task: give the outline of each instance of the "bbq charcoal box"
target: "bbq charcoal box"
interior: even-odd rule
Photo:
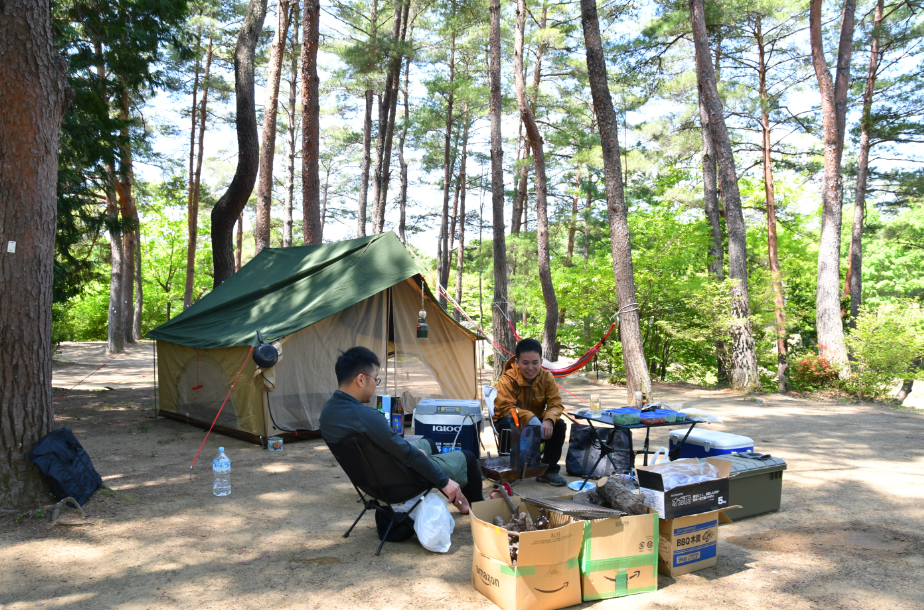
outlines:
[[[659,518],[657,514],[629,516],[584,521],[584,537],[580,560],[583,600],[592,601],[629,595],[657,590],[657,580],[659,545]]]
[[[718,522],[732,522],[722,511],[710,511],[704,513],[659,521],[660,537],[658,570],[661,574],[673,577],[713,566],[717,563]]]
[[[718,479],[674,487],[666,492],[661,474],[652,470],[655,466],[643,466],[636,469],[641,490],[645,497],[645,504],[659,514],[661,519],[671,519],[713,511],[726,509],[729,505],[729,477],[732,466],[729,462],[711,458],[704,460],[718,469]],[[700,461],[694,458],[672,461],[671,464],[696,464]]]
[[[554,610],[581,603],[581,581],[578,560],[582,544],[584,527],[582,522],[575,522],[569,517],[553,514],[549,515],[552,527],[547,530],[521,533],[516,566],[511,560],[507,530],[493,524],[494,516],[500,516],[506,523],[511,517],[511,511],[503,498],[474,503],[471,507],[471,524],[474,546],[472,569],[472,583],[476,589],[504,610]],[[518,512],[528,511],[534,519],[538,517],[538,510],[534,507],[519,504]]]

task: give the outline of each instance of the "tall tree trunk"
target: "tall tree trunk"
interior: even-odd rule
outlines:
[[[273,176],[278,107],[278,96],[290,16],[290,4],[288,0],[277,0],[277,27],[271,46],[270,58],[267,79],[266,100],[264,106],[264,121],[262,131],[260,154],[259,181],[257,191],[256,216],[254,234],[256,255],[264,248],[271,246],[271,215]]]
[[[409,106],[408,97],[410,58],[407,59],[404,75],[404,84],[402,89],[404,113],[404,118],[399,139],[398,155],[400,168],[399,220],[398,229],[398,234],[399,238],[403,244],[407,244],[406,229],[406,214],[408,183],[408,164],[405,159],[404,154],[404,149],[409,123]]]
[[[717,89],[714,66],[711,62],[705,23],[703,0],[690,0],[690,10],[696,58],[698,80],[702,86],[702,99],[711,121],[712,135],[717,151],[728,231],[729,251],[729,277],[733,282],[731,289],[731,386],[736,389],[753,389],[759,386],[755,344],[751,322],[748,293],[746,228],[744,222],[733,154]]]
[[[397,101],[403,56],[403,44],[406,38],[410,0],[404,0],[395,4],[395,12],[392,35],[394,46],[389,61],[385,87],[380,104],[379,126],[375,182],[374,233],[383,233],[385,214],[390,176],[391,156],[397,109]]]
[[[21,0],[5,0],[0,9],[0,167],[0,321],[0,355],[4,364],[0,372],[0,508],[30,508],[49,501],[48,487],[42,474],[27,458],[35,443],[55,428],[52,400],[52,301],[58,155],[62,120],[72,94],[67,82],[67,65],[54,48],[50,3]]]
[[[462,280],[464,268],[464,239],[465,223],[466,175],[467,148],[469,132],[468,102],[463,102],[462,118],[463,122],[462,151],[458,181],[460,192],[458,214],[458,230],[459,238],[457,256],[456,300],[461,306],[462,298]],[[456,310],[454,314],[456,320],[460,322],[461,314]]]
[[[555,347],[559,315],[559,307],[552,280],[551,273],[547,210],[547,184],[543,140],[526,96],[526,87],[523,72],[523,49],[526,7],[525,0],[518,0],[515,34],[514,65],[516,92],[520,114],[523,121],[528,140],[533,150],[537,206],[537,232],[539,277],[546,310],[542,337],[543,355],[550,360],[555,360]]]
[[[449,74],[449,90],[447,98],[446,124],[444,140],[444,174],[443,197],[439,238],[438,259],[439,283],[443,288],[447,289],[450,262],[448,230],[449,202],[449,195],[451,183],[452,171],[451,153],[452,119],[454,96],[453,88],[455,72],[455,48],[456,36],[454,31],[450,39]],[[447,300],[440,294],[439,301],[441,306],[445,307]]]
[[[321,243],[319,159],[320,122],[319,109],[319,81],[317,61],[319,42],[320,0],[305,0],[303,19],[303,27],[305,40],[302,50],[302,177],[303,199],[303,236],[305,245],[316,245]]]
[[[364,92],[365,104],[365,110],[363,128],[363,151],[362,155],[360,188],[358,200],[357,229],[357,237],[366,237],[366,231],[368,190],[371,159],[372,133],[372,113],[374,93],[373,89],[369,88]],[[373,41],[377,33],[377,16],[378,0],[373,0],[371,9],[369,41]]]
[[[116,190],[117,180],[114,163],[108,159],[105,163],[106,177],[105,192],[107,204],[106,209],[106,222],[110,236],[110,283],[109,304],[107,312],[107,351],[111,354],[121,353],[124,349],[122,293],[123,256],[122,227],[120,222]],[[106,84],[107,77],[104,63],[101,43],[98,40],[95,44],[95,52],[98,62],[96,68],[100,99],[107,109],[110,105],[109,94]]]
[[[293,234],[293,216],[295,181],[295,160],[297,153],[296,146],[297,142],[296,137],[298,118],[296,114],[297,86],[298,81],[300,50],[299,38],[300,16],[300,0],[294,0],[292,8],[292,16],[293,32],[290,49],[291,63],[288,83],[289,91],[287,111],[288,120],[287,125],[287,160],[285,184],[285,195],[283,209],[283,224],[282,247],[291,247]]]
[[[522,226],[522,218],[528,190],[527,181],[529,170],[529,166],[526,162],[515,170],[516,181],[516,190],[513,207],[512,216],[511,234],[516,234],[520,233]],[[527,159],[530,155],[530,150],[528,140],[528,135],[525,140],[522,135],[523,122],[521,118],[519,125],[517,160],[517,165],[521,161]]]
[[[500,0],[490,0],[490,24],[489,43],[490,47],[489,76],[490,98],[489,105],[491,140],[491,180],[492,202],[494,290],[492,312],[492,333],[494,342],[503,349],[512,353],[514,348],[514,337],[508,325],[509,306],[507,298],[508,283],[504,223],[503,143],[501,131],[502,106],[501,89]],[[493,360],[495,379],[499,378],[507,358],[507,353],[495,349]]]
[[[704,184],[704,210],[711,229],[711,238],[709,244],[709,256],[707,266],[709,272],[720,283],[724,278],[724,251],[718,191],[717,168],[717,156],[713,137],[711,120],[703,102],[702,83],[698,83],[699,110],[703,145],[702,161]],[[724,339],[719,338],[715,342],[717,361],[717,379],[720,384],[727,382],[729,365],[727,347]]]
[[[234,254],[234,270],[235,272],[239,271],[242,266],[243,231],[242,227],[243,221],[243,212],[238,218],[236,222],[236,246]]]
[[[190,157],[190,191],[188,199],[187,220],[188,229],[187,248],[187,263],[184,293],[184,310],[192,305],[193,290],[195,279],[195,267],[198,232],[198,217],[204,144],[204,135],[206,127],[208,97],[210,82],[210,69],[213,56],[213,37],[210,31],[207,50],[205,67],[202,79],[202,98],[198,113],[199,122],[198,139],[198,149],[195,156],[191,148]],[[196,108],[194,94],[193,117],[193,127],[191,131],[195,133]],[[192,165],[194,155],[196,159],[195,171]]]
[[[323,189],[322,207],[320,215],[320,235],[319,239],[323,241],[323,234],[326,218],[328,199],[329,179],[332,168],[332,163],[327,165],[326,169],[325,178]]]
[[[140,235],[140,228],[137,222],[138,215],[133,194],[133,165],[129,127],[130,115],[128,91],[123,85],[120,100],[121,141],[120,148],[120,179],[117,185],[118,198],[123,228],[122,287],[122,327],[126,343],[134,343],[136,339],[133,330],[136,243]]]
[[[651,384],[643,346],[634,278],[631,245],[622,177],[618,136],[618,118],[613,106],[608,86],[607,75],[595,0],[581,0],[581,20],[584,34],[589,81],[602,144],[607,201],[614,274],[620,318],[620,336],[627,382],[627,403],[633,400],[635,391],[650,392]]]
[[[194,275],[195,247],[196,243],[197,221],[193,206],[195,151],[198,109],[198,93],[200,74],[200,59],[198,54],[201,50],[202,33],[200,24],[197,37],[192,97],[188,170],[187,217],[188,232],[187,249],[187,265],[186,282],[184,294],[184,309],[191,305],[191,294]],[[198,17],[202,18],[202,10],[200,9]]]
[[[135,279],[135,298],[132,328],[133,337],[136,342],[142,338],[142,327],[144,306],[143,293],[142,263],[141,256],[140,221],[136,207],[134,217],[135,225],[139,227],[138,238],[135,242],[135,271],[134,275]]]
[[[869,157],[871,146],[870,131],[872,127],[871,111],[878,71],[881,59],[879,32],[883,18],[884,0],[877,0],[873,26],[873,35],[870,51],[870,60],[864,89],[862,115],[860,123],[860,142],[857,167],[857,177],[850,250],[845,291],[850,297],[850,328],[855,328],[862,300],[862,237],[864,228],[866,192],[869,169]]]
[[[254,188],[259,167],[259,147],[256,120],[254,89],[254,58],[256,45],[263,26],[266,10],[266,0],[250,0],[241,28],[236,47],[234,60],[236,100],[236,121],[238,145],[238,157],[236,171],[226,192],[211,211],[211,235],[214,270],[214,287],[218,286],[231,276],[236,270],[232,237],[235,222],[240,216]]]
[[[822,32],[821,0],[810,0],[810,39],[812,60],[821,95],[824,144],[824,176],[822,186],[822,218],[818,260],[816,304],[816,322],[819,352],[833,365],[842,369],[842,375],[849,374],[840,303],[840,253],[843,187],[841,172],[841,160],[845,135],[847,99],[854,24],[855,0],[845,0],[843,9],[835,79],[833,81],[824,55]]]
[[[575,178],[575,191],[572,197],[572,208],[571,219],[569,228],[566,257],[566,266],[571,267],[575,242],[577,215],[578,211],[578,202],[580,197],[581,177],[581,167],[579,164]]]
[[[778,256],[775,197],[771,155],[770,122],[769,112],[770,108],[770,100],[766,85],[767,69],[766,45],[763,37],[761,20],[758,16],[756,24],[756,39],[758,54],[759,96],[760,94],[764,182],[767,214],[768,236],[768,255],[774,299],[777,342],[778,388],[779,392],[787,392],[787,371],[788,367],[786,335],[786,316],[782,277]]]

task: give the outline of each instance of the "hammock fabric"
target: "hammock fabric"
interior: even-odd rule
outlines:
[[[563,378],[575,373],[588,364],[596,355],[603,346],[616,325],[614,322],[603,338],[579,359],[571,364],[559,369],[554,369],[543,366],[547,370],[557,379]],[[521,340],[512,324],[508,319],[508,323],[515,338]]]

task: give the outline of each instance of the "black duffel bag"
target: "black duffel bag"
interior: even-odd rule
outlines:
[[[91,459],[72,433],[70,428],[65,427],[49,433],[37,443],[30,453],[29,458],[49,480],[52,492],[59,501],[70,496],[81,505],[102,485],[102,479],[93,466]]]
[[[611,452],[608,457],[600,460],[595,469],[591,472],[601,453],[594,430],[588,425],[575,423],[571,425],[568,451],[566,457],[566,473],[571,476],[598,478],[611,475],[618,472],[627,472],[630,468],[630,454],[622,451]],[[629,431],[616,428],[596,427],[597,432],[606,444],[617,449],[629,450],[630,445]]]

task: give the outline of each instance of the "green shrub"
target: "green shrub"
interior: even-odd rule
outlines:
[[[924,314],[919,303],[911,302],[881,305],[875,308],[863,307],[857,319],[856,327],[847,336],[847,346],[852,358],[850,374],[843,382],[843,390],[862,399],[885,399],[898,380],[917,377],[921,375],[918,363],[924,354]]]

